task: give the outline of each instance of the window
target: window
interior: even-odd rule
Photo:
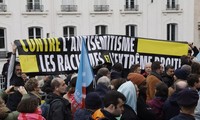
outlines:
[[[64,27],[63,28],[63,35],[64,37],[68,37],[75,36],[75,32],[76,28],[75,26],[66,26]]]
[[[171,41],[175,41],[179,38],[177,38],[178,29],[178,25],[175,23],[169,23],[171,24],[167,24],[167,40]]]
[[[62,0],[61,11],[64,12],[73,12],[77,11],[77,5],[75,5],[74,0]]]
[[[136,37],[137,26],[135,25],[126,25],[126,34],[127,36]]]
[[[4,28],[0,28],[0,49],[5,49],[5,43],[6,29]]]
[[[136,2],[138,1],[134,0],[126,0],[125,3],[125,10],[132,10],[137,11],[138,10],[138,6]]]
[[[99,35],[106,34],[107,34],[107,26],[103,25],[98,25],[100,26],[96,26],[95,29],[95,33]]]
[[[27,0],[27,11],[43,11],[43,4],[42,6],[40,0]]]
[[[109,11],[109,5],[107,5],[107,0],[94,0],[94,11]]]
[[[7,10],[7,5],[4,4],[4,0],[0,0],[0,12],[6,12]]]
[[[42,28],[40,27],[32,27],[28,28],[28,31],[29,39],[38,38],[42,38]]]
[[[167,0],[167,9],[170,10],[178,10],[179,9],[179,5],[177,3],[179,2],[176,0]]]

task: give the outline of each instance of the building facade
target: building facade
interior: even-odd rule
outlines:
[[[168,40],[171,41],[182,41],[193,42],[196,46],[200,47],[200,8],[199,10],[200,0],[0,0],[0,68],[5,61],[6,52],[11,51],[11,45],[10,43],[17,39],[37,38],[58,37],[65,36],[63,37],[84,35],[105,34],[114,34],[125,35],[148,38]]]

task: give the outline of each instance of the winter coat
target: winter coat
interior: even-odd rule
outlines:
[[[171,120],[195,120],[194,116],[182,113],[180,113],[180,114],[170,119]]]
[[[165,101],[166,100],[160,97],[155,97],[154,99],[147,102],[147,103],[152,109],[156,116],[156,120],[163,120],[164,119],[163,110],[163,106]]]
[[[59,96],[53,93],[52,93],[48,95],[46,101],[46,103],[50,103],[52,101],[56,99],[59,99],[59,101],[57,101],[51,104],[48,118],[50,119],[48,120],[72,120],[71,107],[71,105],[68,100],[65,99],[61,96]]]
[[[135,112],[130,106],[125,104],[124,107],[124,111],[122,115],[120,120],[139,120],[139,118],[138,118],[136,113]]]
[[[152,100],[154,98],[155,94],[155,88],[156,84],[161,82],[162,80],[161,76],[155,72],[152,72],[149,76],[148,75],[146,79],[147,85],[147,100]]]
[[[174,92],[165,102],[163,106],[164,119],[167,120],[169,120],[173,117],[179,114],[180,112],[180,108],[178,104],[177,103],[177,96],[178,92]]]
[[[74,116],[74,120],[90,120],[91,118],[91,114],[92,116],[93,112],[89,110],[84,108],[85,109],[79,109],[75,112]]]

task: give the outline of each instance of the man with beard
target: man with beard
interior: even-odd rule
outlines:
[[[48,120],[72,120],[71,110],[71,106],[68,100],[62,97],[66,92],[67,85],[66,85],[64,80],[61,78],[57,78],[59,77],[55,78],[54,78],[51,83],[51,88],[52,86],[53,92],[48,94],[46,102],[48,104],[50,104],[50,109],[48,117]],[[52,102],[54,101],[56,100],[56,102]]]
[[[7,87],[11,85],[15,86],[14,87],[14,93],[9,95],[7,101],[6,105],[11,111],[15,111],[17,108],[18,104],[21,100],[22,96],[17,89],[18,88],[20,87],[18,86],[24,86],[25,83],[22,77],[21,76],[22,72],[21,68],[20,63],[16,61],[16,47],[17,49],[16,45],[13,44],[12,46],[13,50],[10,61],[8,69],[7,83]]]
[[[100,120],[98,119],[107,120],[117,120],[116,117],[118,117],[123,113],[124,109],[124,107],[123,107],[126,100],[126,97],[121,93],[117,91],[109,91],[105,96],[103,101],[104,105],[104,108],[96,110],[92,116],[92,119],[95,120]]]

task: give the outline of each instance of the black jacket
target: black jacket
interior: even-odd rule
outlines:
[[[138,119],[137,115],[133,109],[129,106],[125,104],[124,107],[124,111],[122,115],[120,120],[139,120],[139,117]]]
[[[172,86],[174,81],[173,77],[168,75],[165,73],[162,75],[163,82],[169,87]]]
[[[69,101],[65,99],[61,96],[59,96],[53,93],[52,93],[48,95],[46,101],[46,103],[49,103],[55,99],[61,99],[58,101],[54,102],[51,104],[48,118],[50,118],[47,120],[72,120],[71,108],[71,104],[68,102]]]
[[[173,117],[179,114],[180,112],[180,108],[177,102],[178,92],[174,92],[165,102],[163,106],[163,108],[164,116],[165,120],[169,120]]]
[[[195,120],[194,116],[182,113],[180,113],[180,114],[176,116],[169,120]]]

